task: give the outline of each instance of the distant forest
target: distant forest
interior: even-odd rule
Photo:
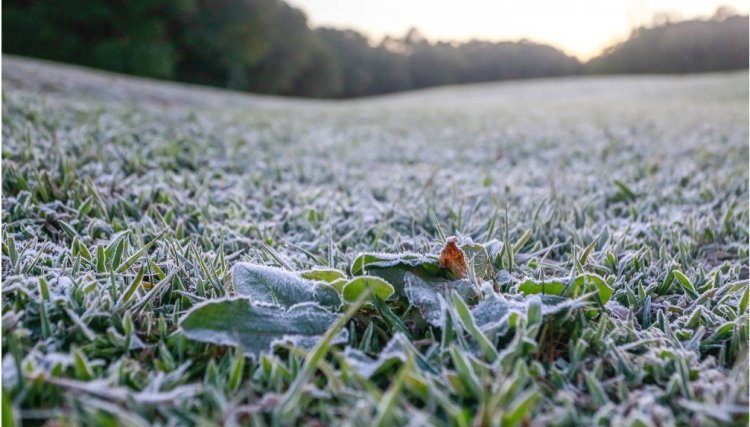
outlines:
[[[355,31],[324,28],[311,29],[303,12],[279,0],[8,0],[3,4],[3,52],[83,65],[118,72],[267,94],[308,97],[341,98],[378,94],[440,85],[591,73],[686,73],[748,68],[748,16],[733,15],[722,8],[710,19],[663,23],[634,30],[628,40],[607,50],[585,64],[552,47],[528,41],[510,42],[471,41],[466,43],[428,42],[414,29],[402,38],[387,37],[375,45],[364,35]]]

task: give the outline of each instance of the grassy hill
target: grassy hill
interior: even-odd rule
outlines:
[[[263,97],[138,79],[4,56],[2,119],[2,288],[3,424],[39,425],[52,421],[73,425],[573,425],[603,423],[618,425],[746,425],[748,418],[748,76],[747,72],[693,76],[570,78],[449,87],[353,101],[329,102]],[[361,272],[383,277],[395,293],[385,301],[363,295],[334,308],[308,304],[279,308],[298,286],[313,286],[312,301],[346,281],[345,291]],[[451,234],[468,258],[468,278],[436,260]],[[324,268],[346,276],[330,286],[257,265],[278,267],[295,272]],[[301,339],[284,328],[311,327],[330,317],[326,338]],[[240,263],[273,278],[247,281],[233,266]],[[277,347],[252,353],[261,336],[280,339]],[[351,267],[361,252],[414,253],[413,257],[373,255]],[[236,296],[249,294],[257,300],[242,306]]]

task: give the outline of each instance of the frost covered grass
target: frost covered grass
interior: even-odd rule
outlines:
[[[581,78],[455,87],[341,103],[270,99],[90,75],[85,72],[40,65],[27,74],[28,62],[4,62],[2,174],[2,302],[3,424],[138,425],[583,425],[746,425],[748,421],[748,73],[675,77]],[[460,280],[434,264],[449,235],[456,235],[469,259],[468,278]],[[238,262],[285,269],[280,283],[301,282],[299,293],[283,293],[271,279],[266,287],[245,287],[245,277],[275,275],[273,268],[255,267],[231,277]],[[272,333],[296,336],[267,351]],[[356,281],[364,271],[387,284]],[[202,309],[212,320],[196,319]]]

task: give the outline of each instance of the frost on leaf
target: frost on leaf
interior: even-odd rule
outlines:
[[[307,348],[313,347],[332,324],[337,320],[338,316],[313,303],[298,304],[288,309],[276,306],[253,303],[246,298],[233,298],[229,299],[213,300],[194,307],[184,315],[180,322],[180,328],[188,339],[217,345],[238,346],[243,349],[245,355],[258,358],[261,354],[270,352],[275,344],[289,342],[296,346]],[[347,331],[343,330],[333,341],[339,343],[346,341]]]
[[[457,244],[458,238],[454,236],[448,238],[440,254],[438,265],[439,268],[448,269],[455,277],[460,279],[468,277],[468,268],[466,256],[464,252]]]
[[[501,295],[492,295],[491,297],[481,302],[471,310],[475,323],[480,329],[484,331],[504,326],[506,325],[511,306],[507,299]]]
[[[494,269],[488,250],[482,245],[470,241],[467,243],[462,245],[460,248],[464,253],[469,265],[473,266],[474,273],[477,278],[485,280],[491,279],[495,276]]]
[[[516,295],[509,299],[500,294],[495,294],[484,300],[471,309],[476,326],[491,338],[496,334],[503,335],[515,324],[511,319],[515,316],[527,316],[530,306],[536,304],[541,306],[542,321],[564,318],[573,310],[586,308],[588,303],[577,299],[571,299],[550,295],[537,295],[527,296]]]
[[[443,310],[440,295],[447,296],[454,290],[466,301],[472,301],[477,299],[477,292],[474,286],[467,280],[450,281],[444,280],[437,280],[428,282],[417,276],[411,273],[407,272],[404,277],[404,290],[409,303],[419,309],[426,322],[434,326],[439,327],[443,325]]]
[[[591,305],[582,299],[574,299],[564,298],[552,295],[539,295],[542,304],[543,314],[545,316],[556,316],[558,315],[565,316],[570,312],[574,310],[586,308]]]
[[[399,361],[404,362],[407,360],[409,348],[411,348],[411,344],[408,338],[402,333],[397,332],[390,340],[386,346],[381,352],[375,360],[371,358],[361,351],[351,347],[347,347],[343,353],[347,363],[363,377],[369,378],[379,371]]]
[[[315,302],[324,307],[337,311],[341,305],[341,301],[337,291],[330,285],[305,279],[294,273],[282,269],[247,263],[238,263],[233,267],[232,274],[233,285],[236,295],[249,297],[253,302],[262,302],[287,307],[306,302]]]
[[[362,253],[357,256],[351,266],[351,274],[355,276],[368,275],[380,277],[392,285],[396,293],[400,296],[404,296],[404,275],[408,272],[430,277],[438,275],[437,259],[434,255],[413,253]]]
[[[398,253],[376,253],[363,253],[359,254],[352,264],[351,269],[352,275],[358,275],[365,274],[369,269],[386,268],[399,266],[410,267],[417,267],[426,264],[434,264],[435,260],[433,256],[410,252]]]

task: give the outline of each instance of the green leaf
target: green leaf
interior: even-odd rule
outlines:
[[[142,265],[136,276],[126,290],[121,296],[116,305],[117,307],[121,307],[124,304],[128,302],[142,282],[145,270]]]
[[[41,299],[44,303],[44,301],[49,301],[50,299],[50,295],[49,286],[46,280],[44,277],[40,277],[38,282],[39,286],[40,293]]]
[[[591,252],[596,245],[598,239],[594,239],[583,251],[579,259],[579,263],[581,266],[585,265]]]
[[[331,286],[322,282],[314,282],[303,278],[291,272],[278,268],[246,263],[237,263],[232,270],[232,276],[235,294],[248,297],[254,302],[262,302],[287,307],[306,302],[315,302],[324,307],[337,311],[341,305],[341,300],[336,290]]]
[[[739,304],[739,313],[743,315],[746,311],[748,306],[748,298],[750,290],[750,286],[747,286],[745,290]]]
[[[15,411],[11,401],[4,387],[2,389],[2,426],[13,427],[19,425],[18,421],[15,417]]]
[[[94,373],[90,363],[83,353],[79,348],[72,350],[74,370],[77,378],[87,381],[90,381],[94,377]]]
[[[585,375],[585,382],[590,395],[594,403],[598,406],[602,406],[606,404],[609,400],[607,396],[603,386],[593,373],[587,372]]]
[[[121,261],[125,246],[126,240],[124,237],[120,238],[116,246],[112,257],[112,261],[111,261],[113,266],[119,266]]]
[[[387,282],[379,277],[369,276],[361,276],[351,280],[345,284],[342,291],[342,295],[345,301],[351,303],[357,300],[361,294],[369,288],[373,295],[384,301],[391,297],[394,293],[394,288]]]
[[[521,425],[522,421],[526,419],[533,419],[533,410],[543,395],[537,390],[531,389],[526,391],[514,399],[511,403],[508,410],[503,414],[502,421],[502,426],[514,426]]]
[[[245,359],[242,354],[238,352],[235,356],[230,373],[229,379],[227,385],[229,390],[236,391],[239,387],[242,381],[244,367],[245,365]]]
[[[702,346],[707,346],[714,343],[727,339],[731,336],[733,331],[735,327],[735,321],[731,321],[723,324],[716,328],[714,332],[701,343]]]
[[[346,279],[345,273],[339,270],[335,269],[314,269],[312,270],[305,271],[298,273],[301,277],[308,280],[325,282],[330,284],[337,281],[341,279]]]
[[[543,305],[540,296],[531,296],[526,302],[526,315],[527,321],[529,325],[534,325],[542,323],[543,317]]]
[[[531,229],[527,229],[519,239],[513,244],[512,249],[514,253],[519,253],[524,246],[528,241],[531,236],[532,232],[532,230]]]
[[[477,325],[471,311],[464,301],[455,290],[450,293],[451,302],[456,314],[466,330],[466,331],[470,333],[474,339],[479,345],[486,359],[491,363],[497,359],[498,355],[494,346]],[[541,317],[541,308],[540,310],[540,319]]]
[[[621,196],[623,200],[634,200],[637,198],[637,194],[630,189],[626,184],[616,179],[613,183],[618,189]]]
[[[614,292],[614,290],[607,285],[603,278],[595,274],[591,273],[586,273],[584,275],[584,279],[588,285],[588,283],[593,283],[596,288],[600,302],[604,305],[610,300]]]
[[[396,330],[400,331],[411,339],[413,338],[413,333],[406,325],[399,316],[394,313],[387,304],[380,299],[373,299],[374,305],[386,321],[390,323]]]
[[[538,294],[563,296],[571,298],[576,298],[585,292],[596,291],[600,302],[605,305],[611,298],[614,292],[601,277],[593,273],[585,273],[574,279],[572,283],[568,285],[570,279],[562,278],[555,278],[544,280],[527,279],[517,286],[518,291],[526,295]]]
[[[562,295],[566,287],[562,279],[537,280],[529,278],[518,285],[518,291],[526,295],[541,294]]]
[[[99,273],[104,273],[106,270],[106,256],[104,248],[101,244],[97,246],[97,250],[96,271]]]
[[[261,354],[270,352],[275,344],[286,341],[300,347],[311,348],[317,343],[319,339],[338,318],[337,314],[331,313],[315,303],[299,304],[287,310],[281,307],[252,303],[248,298],[231,298],[209,301],[194,307],[184,315],[179,324],[180,328],[188,339],[212,344],[237,347],[241,347],[245,355],[258,358]],[[346,330],[336,338],[338,343],[346,339]]]
[[[145,253],[164,235],[165,231],[162,231],[161,233],[148,243],[142,247],[120,265],[117,267],[116,272],[119,273],[123,273],[139,259]]]
[[[457,378],[461,384],[460,389],[465,397],[481,400],[485,392],[480,384],[480,381],[471,365],[471,363],[468,359],[467,355],[456,346],[451,346],[449,352],[455,369],[457,374]]]
[[[340,295],[343,291],[344,286],[348,283],[348,280],[344,279],[339,279],[330,283],[330,286],[334,288]]]
[[[699,295],[696,290],[690,279],[685,276],[682,272],[678,270],[674,270],[673,274],[684,291],[691,299],[698,299]]]

